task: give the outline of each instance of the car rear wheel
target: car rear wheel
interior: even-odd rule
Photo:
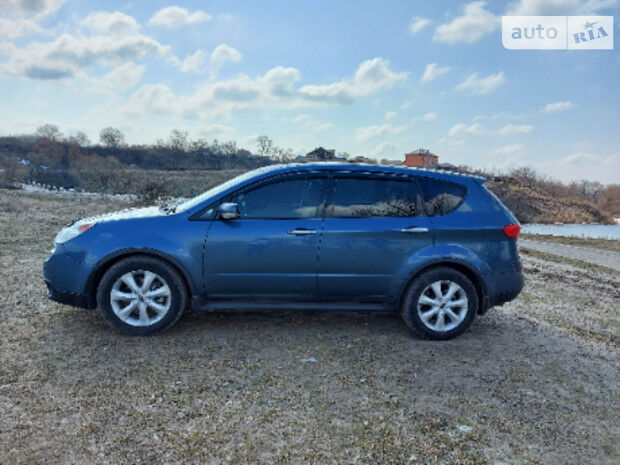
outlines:
[[[472,282],[463,274],[451,268],[443,267],[438,267],[427,271],[418,276],[411,284],[405,296],[401,310],[403,318],[409,328],[422,337],[435,340],[445,340],[453,338],[461,334],[470,326],[474,319],[478,308],[478,297],[476,289]]]
[[[187,295],[183,280],[176,270],[163,261],[152,257],[138,256],[121,260],[110,268],[103,276],[98,287],[97,302],[101,313],[106,322],[122,333],[132,335],[148,335],[167,329],[179,319],[185,306]]]

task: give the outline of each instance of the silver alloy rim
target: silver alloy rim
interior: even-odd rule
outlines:
[[[153,272],[144,270],[137,270],[126,273],[116,280],[110,292],[110,302],[113,311],[118,318],[125,323],[134,326],[149,326],[161,320],[169,311],[171,303],[171,291],[165,280],[159,275]]]
[[[417,306],[418,315],[425,326],[434,331],[441,332],[447,332],[457,327],[464,319],[467,313],[468,305],[468,301],[467,296],[463,288],[458,284],[449,280],[441,280],[433,283],[426,287],[421,294]]]

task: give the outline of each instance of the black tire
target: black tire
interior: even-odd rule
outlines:
[[[447,340],[458,336],[467,330],[472,323],[477,313],[479,300],[476,288],[469,278],[457,270],[446,267],[434,267],[415,277],[406,292],[402,303],[401,314],[407,326],[417,335],[424,338],[434,340]],[[467,306],[463,308],[464,318],[453,328],[443,331],[436,331],[426,325],[420,316],[418,310],[418,304],[423,292],[431,285],[439,281],[450,281],[459,285],[467,298]]]
[[[133,256],[121,260],[107,270],[100,281],[97,291],[97,303],[101,314],[106,322],[116,330],[124,334],[135,336],[149,335],[165,330],[174,324],[181,317],[187,301],[187,291],[183,280],[179,273],[170,265],[159,259],[147,256]],[[113,311],[110,294],[114,283],[122,276],[129,272],[138,270],[156,273],[170,289],[170,303],[169,308],[162,318],[154,323],[146,326],[134,326],[123,321]]]

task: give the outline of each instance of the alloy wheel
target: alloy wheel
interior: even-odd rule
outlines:
[[[110,304],[115,315],[124,323],[134,326],[149,326],[158,322],[169,312],[171,304],[171,290],[165,280],[158,274],[148,270],[137,270],[125,273],[116,280],[110,291]]]
[[[441,332],[447,332],[457,327],[465,319],[468,308],[468,300],[465,290],[458,284],[449,280],[441,280],[433,283],[427,286],[420,295],[417,306],[418,315],[425,326],[434,331]]]

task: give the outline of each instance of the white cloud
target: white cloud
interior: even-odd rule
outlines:
[[[158,56],[172,61],[176,60],[168,46],[164,46],[154,39],[138,32],[139,26],[133,18],[118,12],[108,13],[98,12],[87,16],[82,22],[82,26],[86,29],[75,34],[64,33],[53,40],[46,42],[31,42],[22,47],[11,46],[6,52],[9,57],[8,61],[0,64],[0,71],[7,75],[27,77],[33,79],[51,80],[71,78],[84,73],[84,68],[97,65],[112,66],[153,56]]]
[[[398,114],[394,111],[387,111],[385,115],[385,119],[392,119],[396,117],[397,115]]]
[[[426,65],[424,72],[421,78],[420,82],[429,82],[446,73],[452,68],[448,67],[441,67],[436,64],[438,63],[431,63]]]
[[[216,136],[221,137],[230,137],[236,132],[235,128],[230,126],[219,124],[213,124],[205,126],[200,126],[199,130],[197,131],[200,136],[208,136],[212,137]]]
[[[65,0],[2,0],[2,14],[6,17],[17,18],[22,17],[33,18],[40,18],[55,12],[67,1]]]
[[[463,82],[456,86],[457,90],[465,91],[474,95],[485,95],[494,91],[502,85],[505,81],[504,73],[501,70],[500,72],[483,77],[478,77],[477,71],[472,74]]]
[[[511,124],[506,125],[497,130],[490,130],[485,126],[479,122],[475,122],[470,125],[459,123],[455,124],[449,131],[448,135],[452,137],[456,136],[471,135],[475,136],[486,135],[493,135],[502,136],[523,134],[527,134],[533,132],[535,128],[531,125],[521,125],[519,126]]]
[[[100,93],[115,93],[119,91],[125,91],[136,85],[142,77],[146,68],[144,65],[138,65],[132,62],[128,62],[116,68],[102,77],[94,80],[90,90],[91,92]]]
[[[574,107],[573,103],[569,101],[561,101],[563,102],[559,102],[551,103],[547,104],[542,111],[546,113],[563,111],[571,108]]]
[[[430,22],[427,18],[420,17],[416,16],[414,16],[411,20],[409,27],[410,33],[413,35],[419,32],[427,26]]]
[[[417,116],[412,119],[412,122],[427,121],[429,121],[437,119],[438,115],[436,112],[427,112],[427,113]]]
[[[618,6],[618,0],[523,0],[519,0],[510,4],[506,14],[522,16],[531,15],[537,16],[546,15],[590,15],[594,14],[602,9]]]
[[[309,114],[298,114],[293,120],[294,123],[300,123],[306,121],[307,121],[311,118]]]
[[[199,72],[203,69],[203,65],[208,61],[209,57],[208,53],[203,50],[197,50],[196,52],[188,56],[180,63],[180,67],[183,72]]]
[[[400,108],[404,110],[405,109],[406,109],[410,108],[412,104],[411,103],[410,101],[405,101],[401,106]]]
[[[479,123],[475,123],[471,125],[467,125],[462,123],[458,123],[452,127],[449,132],[449,136],[455,136],[467,134],[468,135],[480,135],[487,134],[487,130],[485,126]]]
[[[331,84],[323,85],[307,85],[300,88],[299,91],[302,96],[307,99],[327,103],[349,103],[353,101],[357,98],[369,95],[379,90],[391,88],[394,84],[407,78],[408,73],[404,72],[398,73],[391,70],[387,61],[381,58],[375,58],[363,62],[358,68],[352,79],[345,79]]]
[[[433,38],[434,41],[451,43],[460,42],[472,43],[478,40],[484,36],[496,30],[499,26],[500,22],[500,18],[486,10],[484,1],[476,1],[465,5],[463,10],[463,14],[448,23],[440,25],[436,28]]]
[[[497,135],[502,136],[520,134],[527,134],[533,132],[535,128],[531,125],[519,125],[507,124],[497,131]]]
[[[80,22],[81,25],[96,34],[125,34],[135,32],[137,32],[141,27],[135,20],[134,18],[118,11],[110,12],[99,11],[91,13]]]
[[[242,58],[242,54],[236,49],[225,44],[219,44],[214,50],[211,54],[210,58],[212,63],[219,65],[226,63],[236,63],[240,62]]]
[[[235,63],[241,61],[242,55],[238,50],[225,44],[219,44],[210,55],[203,50],[199,50],[191,55],[187,56],[183,61],[179,63],[180,67],[183,72],[193,72],[198,73],[205,70],[205,66],[208,62],[211,66],[211,69],[215,74],[224,63]]]
[[[164,113],[186,117],[207,119],[212,117],[225,115],[251,108],[275,108],[286,109],[310,107],[325,104],[344,104],[390,87],[395,82],[405,77],[407,73],[395,73],[387,67],[387,63],[380,59],[374,59],[361,63],[353,79],[344,79],[335,83],[321,86],[308,85],[301,87],[296,87],[302,76],[297,69],[278,66],[259,76],[253,77],[243,74],[224,80],[218,80],[214,77],[204,82],[191,94],[175,96],[169,86],[162,84],[144,86],[136,91],[119,111],[123,114]],[[338,93],[325,92],[326,89],[338,89]]]
[[[174,109],[177,101],[173,93],[169,87],[163,84],[149,84],[141,87],[129,98],[128,102],[121,110],[122,113],[130,115],[147,112],[152,113],[163,113],[161,114],[171,113]]]
[[[0,18],[0,42],[6,40],[10,40],[43,32],[43,29],[34,21],[27,19],[15,19],[11,20]]]
[[[575,152],[563,158],[549,161],[535,161],[531,164],[534,168],[551,173],[555,177],[565,180],[571,180],[586,179],[595,180],[604,183],[620,183],[620,153],[605,154],[589,152]]]
[[[516,143],[518,144],[509,144],[499,148],[493,151],[493,154],[500,155],[513,155],[516,153],[522,152],[524,148],[525,147],[521,144]]]
[[[398,153],[397,147],[393,144],[386,141],[381,143],[375,148],[373,153],[375,156],[388,157],[392,157]]]
[[[365,127],[360,127],[356,129],[355,134],[356,139],[361,140],[366,140],[378,137],[383,137],[389,135],[395,135],[405,130],[406,128],[402,126],[394,126],[390,124],[383,125],[376,125]]]
[[[454,146],[458,146],[462,145],[466,142],[465,141],[461,139],[459,139],[441,138],[438,142],[438,144],[443,145]]]
[[[326,122],[321,122],[314,119],[308,114],[298,114],[293,120],[293,122],[300,125],[306,129],[313,132],[319,132],[328,129],[333,128],[334,124]]]
[[[205,12],[200,10],[190,12],[188,9],[177,6],[170,6],[161,9],[158,11],[150,18],[149,23],[151,25],[164,27],[170,29],[176,29],[186,25],[206,22],[212,19],[212,16]]]

